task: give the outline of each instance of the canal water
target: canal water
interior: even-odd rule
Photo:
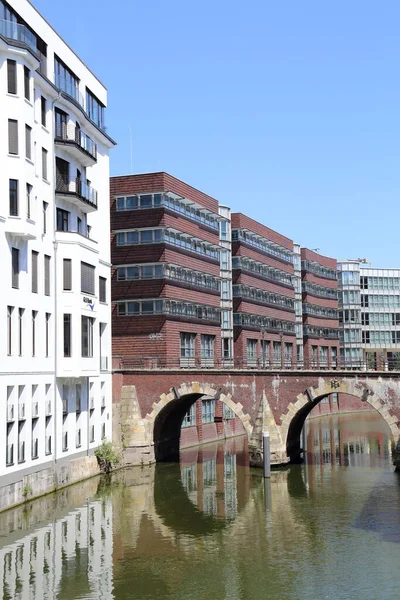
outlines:
[[[182,452],[181,465],[164,464],[116,472],[111,478],[93,479],[0,515],[0,565],[2,598],[7,599],[82,599],[267,600],[375,600],[400,598],[400,476],[394,472],[391,462],[391,445],[387,426],[376,412],[322,417],[308,421],[306,438],[307,462],[273,474],[270,480],[263,480],[261,470],[249,470],[244,438]]]

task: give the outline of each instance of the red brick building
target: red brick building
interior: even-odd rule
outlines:
[[[232,213],[232,268],[234,347],[235,362],[249,368],[264,367],[290,368],[296,364],[295,315],[293,278],[294,274],[293,259],[293,241],[240,213]]]
[[[302,297],[303,327],[304,361],[305,367],[324,368],[336,365],[339,353],[338,323],[337,264],[335,259],[326,257],[306,248],[301,248],[301,257]]]
[[[214,366],[214,357],[221,357],[220,310],[220,255],[218,201],[164,172],[151,174],[111,177],[111,257],[113,266],[112,285],[113,313],[113,355],[122,357],[126,366]]]

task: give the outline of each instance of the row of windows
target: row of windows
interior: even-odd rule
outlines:
[[[12,288],[19,289],[20,285],[19,276],[21,268],[20,259],[20,250],[16,248],[12,247],[11,250],[12,274]],[[39,289],[39,253],[36,251],[31,251],[31,289],[32,293],[38,293]],[[43,291],[46,296],[50,296],[50,271],[51,257],[47,255],[44,255],[44,260],[43,271],[44,275],[43,280]]]
[[[400,344],[400,331],[362,331],[362,343],[370,344]]]
[[[147,229],[124,232],[117,232],[117,245],[121,246],[141,244],[168,243],[201,255],[207,256],[219,261],[219,248],[200,239],[194,238],[190,235],[174,231],[164,228],[158,228],[156,229]]]
[[[233,297],[241,297],[253,299],[268,305],[274,305],[293,310],[294,308],[294,300],[285,296],[266,291],[256,288],[241,284],[233,285]]]
[[[400,313],[366,313],[362,312],[361,315],[361,324],[364,325],[387,326],[400,326]]]
[[[19,181],[14,179],[9,179],[9,216],[22,216],[22,211],[20,205],[20,188]],[[25,214],[28,219],[32,217],[32,204],[33,200],[32,195],[33,186],[26,182],[26,204],[25,206],[26,210]],[[47,209],[48,204],[43,201],[43,210]],[[44,221],[44,233],[46,233],[46,224]],[[46,169],[46,175],[47,173],[47,167]]]
[[[14,355],[22,356],[27,355],[26,342],[26,337],[29,330],[28,325],[28,318],[31,322],[30,333],[30,352],[33,358],[37,356],[38,345],[37,342],[38,332],[41,326],[44,326],[45,340],[44,349],[45,357],[49,357],[50,353],[50,328],[51,314],[46,312],[44,315],[44,324],[40,322],[39,312],[35,310],[30,311],[24,308],[16,308],[12,306],[7,306],[7,353],[9,356]]]
[[[17,95],[18,91],[17,64],[15,60],[9,59],[7,61],[7,88],[8,94]],[[28,67],[24,66],[24,79],[23,84],[24,92],[24,96],[26,100],[31,101],[31,73]]]
[[[331,299],[337,299],[337,293],[336,289],[329,288],[322,286],[309,282],[302,282],[302,289],[303,293],[308,293],[316,296],[323,297]]]
[[[303,260],[301,263],[301,268],[306,271],[322,277],[331,279],[336,280],[337,276],[336,270],[323,266],[313,261]]]
[[[292,284],[292,276],[286,272],[267,265],[263,263],[244,257],[237,257],[232,257],[232,269],[240,269],[251,273],[255,273],[270,280],[277,281],[286,285],[291,286]]]
[[[209,399],[211,400],[202,400],[202,423],[210,423],[214,422],[215,414],[215,400]],[[182,424],[182,428],[194,426],[196,425],[196,404],[193,404],[187,412],[184,417]],[[235,413],[227,405],[223,404],[223,416],[224,420],[229,420],[235,418]]]
[[[87,216],[83,216],[86,218],[86,222],[81,220],[83,219],[77,215],[76,220],[76,229],[71,229],[72,226],[70,216],[71,216],[70,212],[64,209],[58,208],[56,210],[56,227],[57,231],[62,231],[66,232],[69,231],[83,235],[89,238],[91,230],[91,226],[87,224]]]
[[[329,319],[338,319],[338,311],[335,309],[312,304],[308,303],[303,303],[303,313],[306,314],[318,317],[323,317]]]
[[[361,339],[360,329],[346,329],[344,330],[339,330],[339,338],[341,342],[348,343],[360,343]]]
[[[195,358],[196,355],[195,350],[195,342],[197,337],[195,333],[190,333],[182,332],[180,335],[180,354],[181,358]],[[201,359],[213,359],[214,357],[215,335],[201,334],[200,337],[200,343]]]
[[[357,271],[338,271],[337,276],[339,284],[346,286],[353,285],[359,285],[360,278],[359,276],[359,272]]]
[[[181,200],[173,198],[166,193],[156,193],[152,194],[140,194],[117,198],[116,203],[117,211],[158,208],[165,207],[192,220],[208,226],[218,231],[218,222],[217,218],[204,209],[192,203],[189,204]]]
[[[80,289],[82,293],[93,295],[95,295],[95,267],[85,262],[81,262],[81,285]],[[63,291],[72,291],[73,288],[72,283],[73,279],[72,274],[72,260],[64,258],[63,261]],[[102,304],[107,302],[107,293],[106,289],[107,279],[100,276],[99,279],[99,300]]]
[[[293,333],[295,332],[295,324],[287,321],[245,313],[234,313],[233,320],[234,325],[239,326],[248,326],[259,329],[263,327],[264,328],[280,332]]]
[[[282,349],[283,351],[284,359],[286,363],[292,361],[293,343],[272,342],[272,346],[269,340],[260,341],[253,339],[247,339],[247,361],[255,361],[259,358],[264,366],[269,364],[270,359],[272,359],[274,363],[282,361]],[[259,342],[260,344],[260,353],[257,352]],[[272,357],[269,355],[272,349]]]
[[[382,290],[400,290],[400,278],[394,277],[373,277],[361,276],[360,285],[361,289]]]
[[[167,278],[185,282],[189,284],[219,291],[220,289],[220,279],[216,277],[188,269],[178,266],[162,263],[146,264],[134,265],[127,267],[119,267],[117,270],[117,278],[119,281],[124,280],[137,280],[150,279]]]
[[[370,308],[400,308],[400,295],[367,295],[361,294],[361,307]]]
[[[19,154],[19,144],[18,121],[13,119],[8,119],[8,154],[18,156]],[[29,125],[25,124],[25,156],[28,160],[32,160],[32,129]],[[42,178],[46,181],[48,178],[47,161],[48,151],[42,147]]]
[[[291,263],[292,263],[292,259],[293,253],[283,247],[268,240],[258,235],[243,229],[232,229],[232,241],[242,241],[248,244],[269,254]]]
[[[118,316],[133,316],[155,314],[172,315],[183,316],[189,318],[199,319],[217,322],[220,323],[220,311],[216,308],[208,306],[177,301],[164,299],[159,299],[155,300],[139,300],[123,302],[118,302]]]
[[[339,323],[360,323],[360,311],[355,309],[346,309],[342,311],[339,311]]]
[[[338,339],[339,334],[337,329],[320,327],[308,325],[303,325],[303,336],[306,337],[310,336],[311,337],[315,337],[329,339]]]

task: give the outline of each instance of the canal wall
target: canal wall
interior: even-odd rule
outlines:
[[[87,454],[71,459],[63,459],[56,462],[52,461],[37,468],[32,468],[24,469],[2,477],[2,484],[0,488],[0,512],[26,502],[31,499],[51,493],[57,490],[99,474],[100,471],[96,457],[93,455],[88,456]]]

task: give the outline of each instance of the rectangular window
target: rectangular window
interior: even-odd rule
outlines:
[[[83,107],[83,103],[81,95],[79,91],[79,80],[73,72],[55,55],[54,59],[55,81],[55,85],[69,95],[74,99]]]
[[[81,292],[93,295],[95,294],[95,267],[86,263],[81,262]]]
[[[7,59],[7,89],[9,94],[17,95],[17,77],[16,60]]]
[[[256,352],[257,346],[257,340],[253,339],[249,339],[248,341],[247,339],[247,361],[255,364],[257,356]]]
[[[19,353],[18,351],[19,356],[22,356],[23,352],[23,320],[24,310],[23,308],[19,308],[19,320],[18,333],[19,349]]]
[[[12,248],[12,287],[15,289],[19,289],[19,273],[20,269],[19,262],[20,264],[19,258],[20,252],[17,248]]]
[[[202,423],[209,423],[214,422],[215,408],[215,401],[213,400],[203,400],[202,403]]]
[[[25,65],[24,67],[24,95],[26,100],[30,101],[30,71]]]
[[[47,159],[48,151],[44,148],[42,148],[42,178],[45,180],[47,180]]]
[[[71,314],[64,314],[63,324],[64,344],[64,357],[71,357]]]
[[[42,95],[41,97],[41,123],[45,128],[46,126],[46,122],[47,104],[46,100]]]
[[[8,119],[8,153],[14,155],[18,155],[18,120]]]
[[[56,212],[57,216],[57,231],[69,231],[69,212],[59,208],[58,207]]]
[[[14,308],[8,305],[7,310],[7,353],[8,355],[12,355],[12,316]]]
[[[181,426],[182,428],[187,427],[194,426],[196,423],[196,416],[195,411],[196,403],[194,403],[186,413],[183,419],[182,425]]]
[[[30,160],[32,159],[32,129],[29,125],[25,125],[25,140],[26,158]]]
[[[201,335],[201,358],[204,359],[214,359],[214,348],[215,336],[211,335]]]
[[[32,293],[38,293],[38,259],[39,253],[36,251],[32,251],[32,259],[31,263],[32,277],[32,287],[31,289]]]
[[[81,343],[82,357],[93,357],[93,327],[94,319],[90,317],[82,316],[81,319]]]
[[[103,303],[106,303],[106,278],[100,277],[99,278],[99,301]]]
[[[50,265],[51,257],[45,254],[44,259],[44,293],[46,296],[50,296]]]
[[[37,311],[32,311],[32,356],[35,357],[36,355],[36,325]]]
[[[51,317],[50,313],[46,313],[45,316],[45,356],[49,358],[49,345],[50,325],[50,317]]]
[[[196,334],[192,333],[180,333],[180,352],[181,358],[194,358],[195,354],[195,342]]]
[[[27,214],[27,218],[30,219],[31,215],[31,203],[32,189],[33,189],[32,185],[31,185],[27,183],[26,186],[26,196]]]
[[[47,215],[48,203],[44,201],[43,202],[43,234],[46,234],[47,230]]]
[[[18,201],[18,180],[10,179],[9,182],[9,208],[10,216],[18,216],[19,212]]]
[[[86,88],[86,111],[89,117],[98,127],[103,128],[105,127],[104,118],[104,106],[88,88]]]
[[[66,291],[71,291],[72,289],[72,260],[70,259],[63,259],[63,290]]]

